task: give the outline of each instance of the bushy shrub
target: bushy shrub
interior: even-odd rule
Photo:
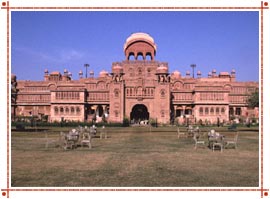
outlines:
[[[123,121],[123,125],[121,126],[125,127],[128,127],[130,124],[129,119],[126,117],[124,117]]]

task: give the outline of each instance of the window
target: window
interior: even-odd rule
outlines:
[[[161,90],[160,94],[161,92],[161,97],[164,98],[165,96],[165,90]]]
[[[76,110],[77,114],[80,114],[80,107],[76,107]]]
[[[71,114],[74,114],[75,110],[74,107],[70,107],[72,108],[69,110],[71,110]]]
[[[128,60],[135,60],[135,56],[133,52],[130,52],[128,58]]]
[[[203,115],[203,109],[204,108],[200,107],[199,112],[200,115]]]
[[[208,115],[209,113],[209,108],[205,108],[205,115]]]
[[[229,115],[234,115],[234,109],[233,108],[229,108]]]
[[[114,92],[115,98],[118,98],[119,96],[119,90],[115,90]]]
[[[165,112],[163,111],[161,111],[161,117],[165,117]]]
[[[224,114],[225,112],[225,108],[223,106],[221,109],[221,114]]]
[[[66,114],[69,114],[69,108],[67,106],[65,109]]]
[[[217,106],[216,111],[217,116],[219,113],[219,108]]]
[[[142,69],[138,69],[138,75],[142,75]]]
[[[237,115],[241,115],[241,108],[236,108],[235,114]]]
[[[128,97],[129,95],[129,89],[128,87],[126,91],[127,95]]]
[[[181,110],[176,110],[176,116],[174,117],[178,117],[181,116]]]
[[[64,108],[62,107],[60,107],[60,113],[63,114],[64,110]]]
[[[57,115],[59,111],[57,106],[56,108],[55,106],[54,111],[56,115]]]
[[[215,108],[211,107],[210,112],[211,115],[215,114],[214,113],[214,109]]]

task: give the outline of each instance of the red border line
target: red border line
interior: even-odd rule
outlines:
[[[256,191],[261,191],[261,190],[265,191],[269,191],[269,189],[245,189],[241,188],[237,189],[224,189],[220,188],[214,189],[216,188],[200,189],[195,189],[193,188],[189,189],[173,188],[169,189],[169,188],[164,189],[160,189],[156,188],[157,189],[145,188],[147,189],[139,188],[135,188],[133,189],[129,188],[125,189],[123,188],[105,189],[101,189],[95,188],[91,189],[87,188],[86,189],[82,188],[77,188],[79,189],[74,188],[66,189],[68,188],[63,189],[59,188],[60,189],[43,189],[39,188],[35,189],[15,189],[11,188],[13,189],[2,189],[2,191],[87,191],[85,192],[94,191],[187,191],[185,192],[192,191],[247,191],[251,192]]]
[[[241,10],[239,9],[252,10],[256,9],[258,10],[265,9],[269,9],[269,7],[227,7],[19,7],[13,6],[13,7],[6,8],[8,7],[0,7],[3,9],[32,9],[36,10],[53,9],[63,10],[64,9],[77,9],[84,10],[95,9],[99,10],[102,9],[106,10],[110,9],[115,10],[128,10],[126,9],[136,10],[140,9],[141,10],[150,10],[148,9],[155,10],[162,10],[167,9],[171,10],[178,9],[204,9],[209,10],[207,9],[213,10],[211,9],[223,10],[234,9]]]
[[[261,1],[261,7],[9,7],[9,2],[8,0],[6,6],[2,6],[1,9],[7,9],[7,96],[7,144],[7,189],[0,189],[7,192],[7,198],[9,198],[9,192],[12,191],[261,191],[261,199],[264,195],[264,191],[269,191],[269,189],[264,189],[263,187],[264,183],[263,178],[263,143],[263,10],[270,8]],[[73,189],[75,188],[67,189],[15,189],[10,189],[9,184],[10,173],[9,172],[9,163],[10,165],[9,156],[10,156],[9,141],[10,136],[9,132],[10,128],[9,123],[9,93],[9,81],[10,67],[9,69],[10,59],[9,49],[10,43],[10,32],[9,34],[10,22],[9,18],[10,14],[9,12],[13,9],[30,9],[37,10],[54,9],[63,10],[67,9],[94,10],[130,10],[166,10],[164,9],[173,10],[183,9],[182,10],[188,9],[192,9],[197,10],[197,9],[214,10],[226,10],[231,9],[242,10],[240,9],[249,10],[261,10],[261,72],[261,189],[221,189],[223,188],[217,189],[212,188],[206,189],[183,189],[179,188],[165,189],[144,189],[140,188],[128,189],[121,188],[109,189]]]
[[[261,106],[261,190],[261,197],[262,199],[264,195],[263,191],[264,183],[263,175],[264,171],[263,162],[263,148],[264,144],[263,137],[263,53],[264,55],[263,50],[263,8],[264,4],[262,0],[261,2],[261,104],[260,102]]]
[[[10,49],[10,32],[9,34],[10,23],[9,18],[10,16],[9,1],[7,1],[7,160],[7,188],[9,189],[9,181],[10,177],[9,166],[10,162],[9,159],[10,155],[9,142],[10,136],[9,132],[10,128],[9,123],[9,104],[10,106],[9,97],[10,92],[9,89],[9,78],[10,70],[9,66],[10,62],[10,53],[9,55]],[[7,198],[9,198],[9,191],[8,189],[7,192]]]

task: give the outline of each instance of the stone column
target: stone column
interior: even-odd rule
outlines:
[[[102,117],[105,113],[105,111],[106,105],[102,105],[103,113]]]

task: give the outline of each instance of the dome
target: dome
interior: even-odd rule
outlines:
[[[92,75],[94,75],[94,71],[92,70],[90,70],[89,74]]]
[[[150,58],[150,60],[154,60],[154,58],[156,54],[156,50],[157,48],[153,38],[148,34],[146,33],[138,32],[140,33],[135,33],[128,37],[124,45],[124,53],[126,57],[126,60],[131,60],[131,59],[134,55],[134,60],[141,60],[137,58],[143,56],[143,60],[147,60],[149,56]]]
[[[162,65],[160,65],[157,69],[157,73],[168,73],[168,68],[166,66]]]
[[[181,73],[179,71],[175,70],[176,71],[172,72],[172,76],[175,78],[177,78],[181,76]]]
[[[54,71],[49,74],[51,75],[60,75],[62,74],[58,71]]]
[[[108,72],[104,70],[103,70],[99,73],[99,77],[104,77],[108,76]]]
[[[218,75],[223,76],[229,76],[229,73],[227,72],[220,72],[220,74]]]
[[[123,73],[123,67],[121,65],[117,64],[112,67],[113,73]]]
[[[126,41],[124,45],[124,50],[126,49],[128,45],[136,41],[140,41],[139,40],[145,41],[153,46],[156,51],[156,43],[155,45],[154,40],[149,34],[141,32],[137,32],[139,33],[134,33],[126,39]]]

